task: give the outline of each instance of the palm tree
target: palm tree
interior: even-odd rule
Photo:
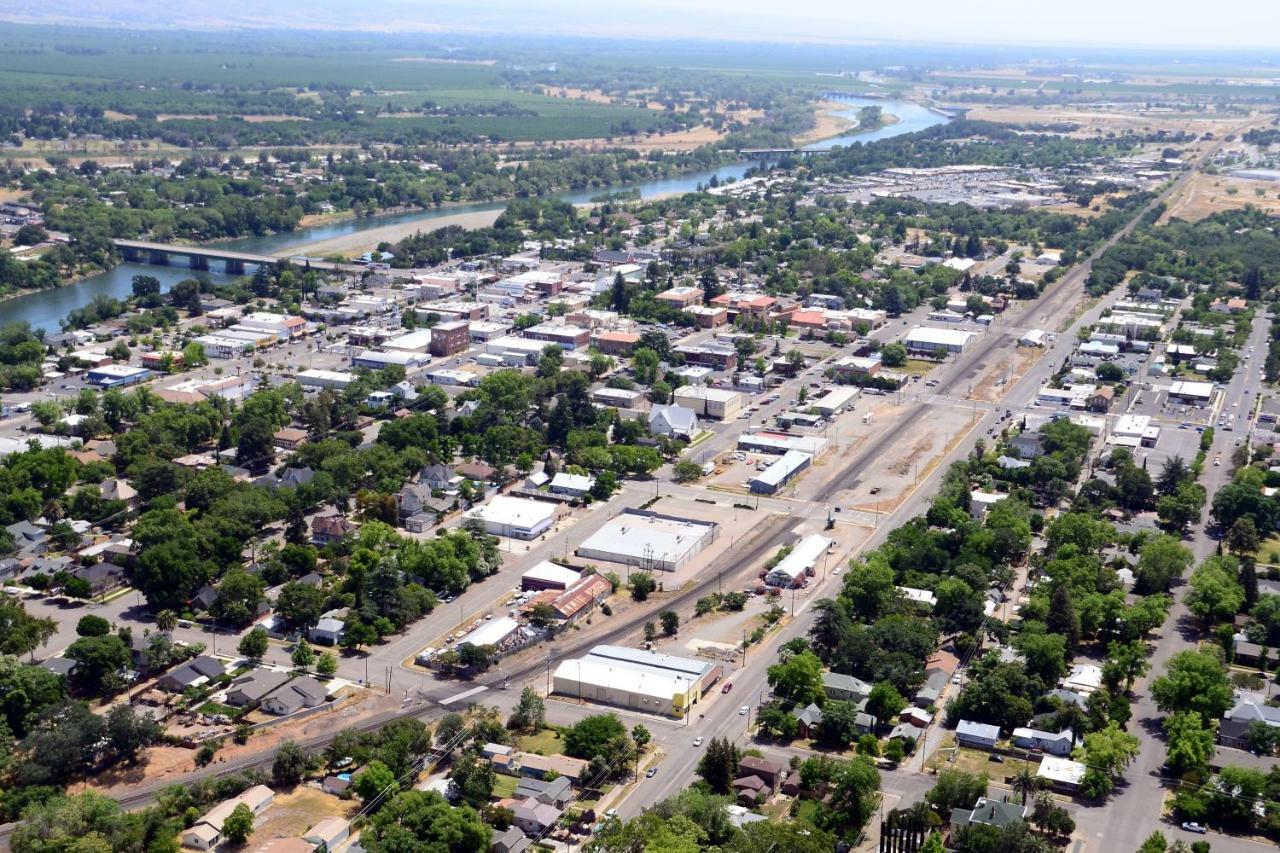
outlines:
[[[156,623],[158,630],[162,632],[167,637],[171,637],[173,630],[177,627],[178,619],[177,615],[174,611],[167,609],[159,611],[156,615]]]
[[[1011,779],[1010,784],[1013,793],[1020,796],[1022,805],[1025,806],[1029,796],[1039,790],[1040,784],[1039,778],[1031,772],[1029,765],[1025,764],[1021,770]]]

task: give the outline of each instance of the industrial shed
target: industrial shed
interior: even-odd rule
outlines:
[[[713,522],[668,516],[646,511],[626,509],[581,544],[576,551],[578,557],[635,566],[649,570],[674,571],[716,540],[719,532],[718,525]]]
[[[617,646],[596,646],[583,658],[562,661],[554,673],[554,693],[630,709],[682,717],[721,676],[722,668],[718,663]]]

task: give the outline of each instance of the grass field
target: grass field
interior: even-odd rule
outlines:
[[[559,753],[563,750],[563,742],[558,736],[558,732],[548,729],[544,729],[534,734],[519,736],[517,745],[522,751],[546,756]]]
[[[498,799],[513,797],[519,781],[515,777],[500,773],[494,775],[494,785],[492,793],[493,798]]]

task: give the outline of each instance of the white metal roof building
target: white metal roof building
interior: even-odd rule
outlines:
[[[521,587],[525,590],[566,589],[581,578],[580,573],[574,570],[549,561],[544,560],[522,574]]]
[[[298,383],[304,387],[344,389],[356,380],[355,374],[349,372],[318,369],[308,369],[298,373],[296,377]]]
[[[1175,381],[1170,385],[1169,393],[1171,397],[1177,397],[1196,402],[1207,402],[1211,399],[1214,387],[1212,383],[1206,382]]]
[[[476,646],[491,646],[498,647],[502,645],[519,631],[520,625],[513,619],[509,617],[498,617],[480,624],[476,629],[465,635],[458,641],[458,645],[469,644]]]
[[[550,528],[556,514],[557,506],[548,502],[519,498],[506,495],[499,495],[468,513],[468,517],[477,519],[483,523],[487,532],[494,535],[525,539],[535,538]]]
[[[827,440],[820,436],[800,436],[782,433],[761,432],[752,434],[740,434],[736,447],[741,450],[782,455],[792,449],[815,456],[819,455],[827,446]]]
[[[806,574],[815,567],[819,558],[826,553],[832,542],[829,538],[816,534],[805,537],[793,547],[792,551],[765,576],[765,583],[771,586],[787,588],[798,586]]]
[[[386,349],[414,352],[426,352],[432,339],[432,333],[430,329],[419,329],[398,336],[385,341],[383,345]]]
[[[932,327],[918,326],[906,335],[903,341],[908,350],[932,353],[953,353],[962,351],[976,333],[957,329],[944,329]]]
[[[554,675],[554,692],[561,694],[648,712],[682,716],[720,677],[722,669],[719,663],[618,646],[604,645],[595,647],[582,658],[561,662]]]
[[[826,417],[830,417],[850,405],[858,396],[861,390],[856,386],[840,386],[831,389],[821,397],[808,403],[808,406],[817,409],[819,413]]]
[[[1052,786],[1070,789],[1074,789],[1079,786],[1085,774],[1087,768],[1083,763],[1050,755],[1045,755],[1037,772],[1037,777],[1045,780]]]
[[[749,484],[751,492],[762,494],[774,494],[800,472],[809,467],[813,459],[812,455],[795,450],[788,450],[784,455],[772,463],[762,472],[751,479]]]
[[[690,559],[715,541],[719,533],[718,525],[713,522],[678,518],[645,511],[626,509],[580,545],[575,552],[584,559],[595,559],[653,570],[674,571]]]
[[[1034,328],[1029,330],[1020,338],[1018,342],[1020,346],[1036,347],[1040,347],[1044,346],[1046,337],[1044,329]]]

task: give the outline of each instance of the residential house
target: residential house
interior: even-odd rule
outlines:
[[[573,798],[572,785],[568,777],[558,777],[548,782],[533,778],[521,778],[517,784],[514,795],[516,799],[523,800],[531,797],[542,803],[564,809]]]
[[[794,709],[791,714],[797,719],[797,735],[802,738],[814,738],[823,719],[821,708],[812,703],[803,709]]]
[[[1036,458],[1044,454],[1043,441],[1042,437],[1038,431],[1024,431],[1015,436],[1007,443],[1018,452],[1018,457],[1025,460]]]
[[[227,692],[225,703],[237,707],[248,707],[256,705],[268,695],[289,681],[289,675],[282,672],[260,668],[245,674],[234,680]]]
[[[952,810],[950,821],[951,829],[953,833],[974,825],[985,825],[999,828],[1003,828],[1026,819],[1029,812],[1029,807],[1008,802],[979,797],[972,809],[956,808]]]
[[[860,702],[869,696],[872,686],[866,682],[850,675],[824,671],[822,675],[823,689],[827,699]]]
[[[333,853],[350,837],[350,822],[337,817],[329,817],[320,821],[305,831],[302,836],[303,840],[312,845],[314,850],[322,850],[326,853]]]
[[[317,545],[322,546],[340,542],[356,531],[356,525],[341,514],[333,514],[313,517],[311,524],[312,542]]]
[[[222,827],[226,820],[239,805],[243,804],[247,806],[256,818],[260,817],[271,804],[275,794],[263,785],[256,785],[237,796],[223,801],[200,817],[181,837],[182,846],[201,850],[210,850],[222,842]]]
[[[542,836],[557,824],[563,812],[560,808],[543,803],[531,797],[516,804],[512,809],[514,825],[526,834],[538,837]]]
[[[521,752],[516,755],[512,763],[517,766],[519,775],[541,779],[549,772],[554,772],[576,784],[586,772],[588,762],[560,754],[545,756]]]
[[[226,672],[224,665],[216,659],[206,655],[201,655],[169,671],[157,680],[156,685],[160,689],[175,693],[182,692],[189,687],[201,685],[220,677]]]
[[[332,646],[337,644],[341,641],[345,628],[345,620],[337,615],[340,611],[334,610],[323,614],[316,624],[309,632],[309,636],[312,641]]]
[[[493,838],[491,845],[491,853],[525,853],[531,845],[527,836],[516,826],[510,826],[505,832]]]
[[[295,449],[307,440],[308,434],[305,430],[292,427],[286,427],[276,431],[273,435],[273,443],[278,448],[286,450],[291,450]]]
[[[999,726],[973,722],[966,720],[960,720],[956,730],[956,741],[961,746],[983,749],[993,749],[999,740],[1000,732]]]
[[[1252,699],[1241,700],[1225,714],[1220,722],[1218,730],[1218,740],[1222,745],[1242,749],[1249,749],[1248,731],[1255,722],[1260,722],[1272,728],[1280,728],[1280,708],[1262,703]]]
[[[696,414],[690,409],[677,405],[655,405],[651,411],[648,421],[650,431],[656,434],[686,439],[690,439],[698,432],[698,424]]]
[[[122,501],[131,509],[138,508],[138,491],[132,487],[128,481],[120,478],[108,478],[99,485],[101,495],[104,501]]]
[[[45,530],[27,520],[23,520],[6,526],[6,529],[12,538],[15,551],[31,554],[39,554],[44,552],[47,546]]]
[[[99,562],[86,566],[82,566],[75,569],[72,575],[85,581],[89,584],[92,595],[97,596],[116,588],[125,582],[128,573],[123,567],[111,562]]]
[[[1026,749],[1037,750],[1059,756],[1069,756],[1074,746],[1074,736],[1070,728],[1058,733],[1044,731],[1029,727],[1018,727],[1012,731],[1012,741],[1015,746]]]
[[[740,759],[738,772],[742,776],[753,775],[759,777],[767,786],[771,794],[776,791],[787,774],[787,766],[781,763],[748,755]]]
[[[303,676],[293,680],[266,696],[261,703],[262,710],[278,716],[284,716],[308,708],[313,708],[323,704],[328,697],[328,688],[323,684],[311,676]]]
[[[926,673],[925,681],[912,697],[912,702],[916,707],[925,708],[938,705],[950,678],[946,671],[941,669],[928,669]]]
[[[588,493],[594,485],[595,479],[586,475],[557,472],[550,482],[550,491],[554,494],[559,494],[574,497],[580,497]]]

